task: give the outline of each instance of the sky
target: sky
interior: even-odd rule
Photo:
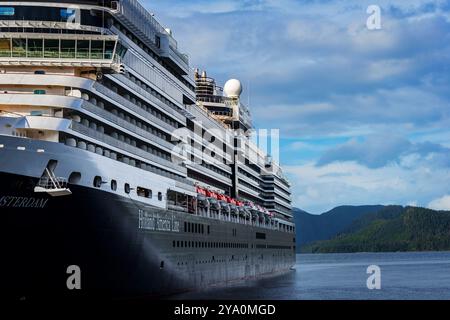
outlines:
[[[403,1],[370,0],[301,0],[140,0],[152,12],[162,25],[171,29],[181,51],[189,54],[191,66],[204,70],[221,84],[231,78],[241,79],[244,89],[242,98],[250,107],[255,126],[259,128],[280,129],[280,160],[293,187],[293,205],[316,215],[340,205],[391,204],[410,205],[450,210],[450,1],[413,0]],[[370,30],[365,23],[372,14],[366,12],[369,5],[378,5],[381,10],[381,29]]]

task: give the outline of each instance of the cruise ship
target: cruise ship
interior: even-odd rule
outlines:
[[[295,262],[295,226],[292,218],[290,185],[277,160],[255,142],[250,109],[240,100],[243,87],[237,79],[228,80],[222,88],[205,72],[191,68],[188,55],[181,53],[170,29],[164,27],[136,0],[84,0],[30,1],[0,1],[0,137],[1,295],[18,299],[49,296],[156,297],[288,272]]]

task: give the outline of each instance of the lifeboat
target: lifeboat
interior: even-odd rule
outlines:
[[[210,204],[214,209],[219,210],[220,210],[221,206],[218,200],[218,194],[209,190],[206,190],[206,196]]]
[[[206,195],[206,190],[202,188],[197,186],[196,188],[198,203],[200,206],[207,207],[209,206],[209,202]]]
[[[265,212],[265,208],[259,205],[257,205],[258,214],[261,219],[264,218],[265,214],[266,214]]]
[[[249,215],[249,213],[245,208],[244,203],[241,201],[240,201],[233,199],[236,204],[236,206],[237,212],[245,217]]]
[[[244,204],[244,206],[245,210],[249,212],[251,215],[252,219],[256,219],[259,215],[258,213],[258,209],[254,204],[254,203],[250,201],[246,201]]]
[[[238,206],[236,204],[238,203],[234,199],[228,196],[225,196],[226,200],[227,203],[230,209],[230,213],[234,215],[237,215],[239,212]]]

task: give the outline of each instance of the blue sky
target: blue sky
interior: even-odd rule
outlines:
[[[182,51],[189,53],[192,66],[207,70],[208,74],[223,83],[230,78],[238,78],[243,82],[245,102],[249,101],[255,125],[260,128],[279,128],[281,137],[281,158],[285,171],[293,185],[293,199],[296,206],[312,213],[320,213],[342,204],[392,204],[415,205],[450,210],[450,0],[370,1],[306,0],[302,1],[286,0],[153,0],[142,1],[163,25],[172,29]],[[367,30],[367,7],[373,3],[381,7],[381,30]]]

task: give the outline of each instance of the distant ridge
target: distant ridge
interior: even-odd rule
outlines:
[[[314,215],[298,208],[294,208],[294,217],[296,224],[296,239],[297,251],[302,246],[315,241],[330,239],[347,228],[358,218],[365,214],[376,212],[385,207],[381,205],[364,205],[362,206],[339,206],[320,215]]]
[[[384,252],[407,251],[435,251],[450,250],[450,211],[437,211],[429,209],[415,207],[387,206],[376,212],[365,214],[353,222],[345,231],[329,240],[318,241],[300,247],[302,252],[323,253],[346,252]]]

